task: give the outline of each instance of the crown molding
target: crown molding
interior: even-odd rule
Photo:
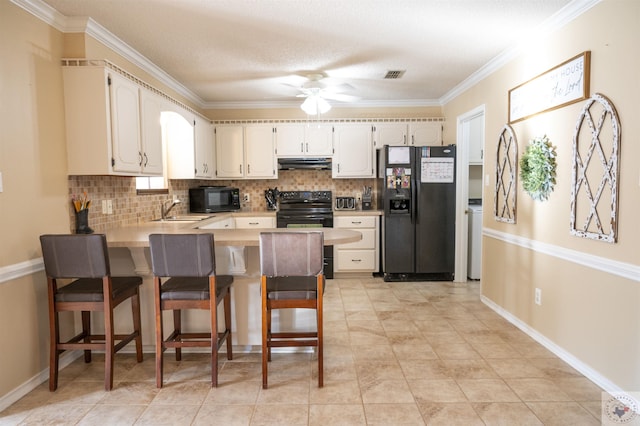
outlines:
[[[130,46],[90,18],[66,17],[40,0],[9,0],[13,3],[62,32],[69,33],[84,32],[102,43],[199,107],[205,109],[257,109],[297,107],[299,105],[289,101],[279,102],[206,102],[197,95]],[[334,104],[333,107],[413,107],[442,106],[454,99],[520,55],[526,48],[526,44],[522,43],[516,47],[505,51],[495,57],[439,99],[429,100],[363,101],[346,104]],[[603,0],[574,0],[547,20],[533,31],[538,37],[542,33],[549,33],[562,27]]]
[[[441,106],[440,102],[436,99],[432,100],[389,100],[345,102],[334,101],[328,100],[333,108],[356,108],[379,107],[420,107]],[[281,108],[297,108],[301,106],[302,101],[272,101],[268,102],[260,101],[246,101],[242,102],[205,102],[202,108],[211,109],[258,109]]]
[[[529,40],[535,37],[539,38],[541,34],[548,34],[561,28],[603,0],[574,0],[542,23],[528,34],[516,47],[506,50],[495,57],[488,62],[439,99],[440,105],[444,105],[451,101],[487,77],[492,74],[523,53],[526,52]]]
[[[132,63],[142,69],[167,86],[198,106],[204,108],[205,102],[198,96],[137,51],[89,17],[67,17],[40,0],[10,0],[10,1],[63,33],[85,33],[100,42]]]

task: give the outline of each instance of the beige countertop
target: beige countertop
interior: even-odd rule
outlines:
[[[111,229],[105,232],[108,245],[112,247],[149,247],[148,238],[150,234],[159,233],[177,234],[182,233],[213,233],[216,246],[259,246],[259,234],[266,231],[281,232],[292,231],[286,228],[270,229],[198,229],[197,227],[213,219],[207,219],[199,222],[149,222],[138,225],[125,226]],[[362,237],[361,233],[344,229],[324,228],[314,228],[307,230],[297,228],[295,232],[309,232],[321,230],[324,234],[325,244],[330,245],[354,242],[359,241]],[[212,220],[219,220],[218,216]]]
[[[361,210],[357,209],[355,210],[334,210],[334,216],[382,216],[384,211],[380,210]]]

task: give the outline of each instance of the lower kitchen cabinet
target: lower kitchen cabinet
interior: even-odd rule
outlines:
[[[235,217],[235,225],[236,229],[251,229],[258,228],[263,229],[276,228],[276,221],[275,217]]]
[[[334,216],[334,228],[351,229],[362,233],[362,240],[352,243],[336,245],[334,248],[334,272],[376,272],[379,268],[379,216],[359,216],[356,215],[352,216]]]

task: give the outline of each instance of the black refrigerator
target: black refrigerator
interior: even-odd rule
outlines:
[[[382,230],[382,270],[385,281],[399,281],[454,280],[455,250],[456,180],[455,146],[441,146],[410,147],[404,146],[385,146],[380,150],[378,162],[380,203],[384,211]]]

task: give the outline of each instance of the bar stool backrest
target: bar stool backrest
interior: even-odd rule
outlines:
[[[151,234],[149,238],[151,250],[151,262],[154,275],[161,277],[205,277],[215,275],[215,263],[214,240],[213,234],[209,233],[202,234]]]
[[[324,234],[320,232],[262,232],[260,236],[260,259],[261,273],[268,277],[299,276],[317,276],[323,272],[323,240]]]
[[[67,235],[44,235],[40,237],[46,274],[53,278],[99,278],[110,275],[110,268],[105,234],[69,234]]]

